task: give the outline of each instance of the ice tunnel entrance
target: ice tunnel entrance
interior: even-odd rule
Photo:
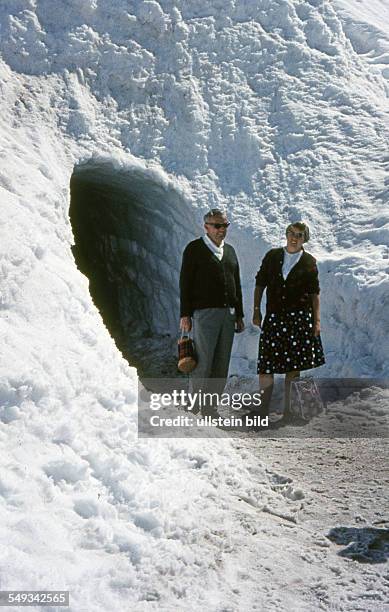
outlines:
[[[89,279],[90,294],[101,314],[105,324],[125,358],[137,368],[141,377],[176,376],[176,345],[179,315],[178,279],[182,252],[186,243],[193,238],[196,225],[192,209],[176,189],[163,183],[156,173],[139,168],[117,169],[112,163],[91,161],[76,167],[71,178],[70,189],[71,196],[70,217],[75,242],[73,252],[77,266]]]

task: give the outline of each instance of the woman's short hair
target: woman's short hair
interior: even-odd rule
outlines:
[[[300,221],[299,222],[295,222],[288,225],[286,229],[286,234],[294,228],[296,228],[300,231],[304,232],[304,242],[308,242],[310,237],[310,233],[308,225]]]

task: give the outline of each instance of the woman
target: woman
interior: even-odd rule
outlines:
[[[318,273],[315,258],[303,249],[303,244],[309,240],[309,227],[300,221],[286,227],[286,247],[271,249],[265,256],[256,277],[256,286],[254,296],[254,305],[253,324],[262,328],[259,344],[258,370],[262,395],[262,409],[267,412],[273,388],[274,373],[285,374],[285,405],[284,418],[289,416],[288,412],[291,381],[299,376],[301,370],[305,370],[323,365],[325,361],[320,336],[320,309]],[[267,287],[266,316],[263,323],[260,310],[262,295]],[[274,413],[268,416],[270,421],[280,418]]]

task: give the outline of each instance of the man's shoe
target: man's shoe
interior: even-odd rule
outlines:
[[[294,419],[294,416],[289,410],[285,410],[282,416],[282,423],[286,425],[292,423]]]

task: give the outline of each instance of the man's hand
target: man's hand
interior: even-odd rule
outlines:
[[[244,331],[245,326],[244,325],[243,319],[242,317],[238,317],[236,318],[235,331],[236,333],[240,333],[243,331]]]
[[[320,335],[321,328],[320,325],[320,321],[315,321],[313,327],[313,333],[314,337],[316,337]]]
[[[180,328],[184,333],[188,333],[191,331],[192,327],[192,322],[191,317],[187,316],[183,316],[185,317],[181,317],[180,322]]]
[[[259,309],[254,308],[253,321],[252,319],[253,325],[260,327],[258,328],[261,328],[262,322],[262,318],[261,313]]]

